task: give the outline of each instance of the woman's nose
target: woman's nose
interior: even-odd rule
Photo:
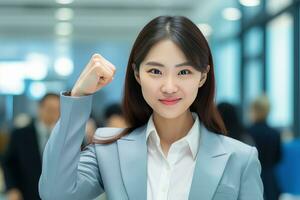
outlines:
[[[163,93],[174,93],[178,91],[178,87],[176,81],[173,77],[167,77],[163,80],[162,84],[161,89]]]

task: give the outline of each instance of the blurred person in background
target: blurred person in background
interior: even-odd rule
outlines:
[[[113,104],[109,104],[105,109],[104,114],[104,122],[106,127],[125,128],[127,127],[125,119],[122,113],[122,110],[120,104],[116,103],[111,103]],[[90,117],[86,124],[86,134],[84,138],[84,140],[82,144],[81,149],[84,149],[85,146],[92,143],[93,137],[97,128],[97,124],[94,118]]]
[[[227,130],[228,136],[240,141],[241,141],[249,145],[254,146],[254,142],[252,137],[246,132],[245,131],[243,124],[242,124],[240,119],[239,119],[236,106],[226,102],[222,102],[217,106],[222,118],[223,118],[224,123]]]
[[[17,114],[13,121],[13,125],[15,129],[23,128],[24,127],[30,124],[31,121],[32,123],[32,119],[30,115],[26,113],[19,113],[21,114]]]
[[[117,103],[113,103],[113,104],[108,105],[105,110],[104,114],[105,126],[108,127],[125,128],[127,127],[126,121],[124,117],[122,112],[121,105]]]
[[[0,200],[3,200],[4,198],[3,194],[5,189],[4,182],[4,178],[2,166],[2,162],[4,151],[6,148],[8,140],[8,136],[7,131],[2,125],[3,124],[0,120]],[[4,116],[4,113],[0,111],[0,115]]]
[[[104,114],[104,123],[106,127],[125,128],[127,127],[125,119],[122,112],[121,105],[117,103],[111,103],[113,104],[109,104],[105,109]],[[86,134],[82,145],[82,149],[87,145],[91,143],[92,143],[93,137],[97,128],[97,124],[95,119],[92,117],[90,117],[86,124]]]
[[[259,154],[259,159],[261,163],[262,169],[261,175],[264,186],[264,194],[265,200],[278,200],[280,194],[280,190],[275,175],[275,167],[281,159],[281,146],[280,133],[276,130],[268,125],[267,120],[268,115],[270,111],[270,104],[267,96],[263,95],[253,101],[250,107],[250,119],[252,124],[247,130],[248,134],[249,132],[253,138]]]
[[[42,153],[54,125],[59,117],[59,95],[52,93],[48,93],[39,101],[37,119],[32,121],[24,127],[15,129],[12,133],[10,139],[6,152],[3,159],[3,166],[6,188],[7,200],[39,200],[38,187],[38,181],[41,173]]]

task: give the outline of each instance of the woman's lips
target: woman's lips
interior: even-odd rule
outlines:
[[[166,105],[173,105],[177,103],[182,99],[180,98],[174,98],[176,99],[172,98],[174,99],[159,99],[159,101]]]

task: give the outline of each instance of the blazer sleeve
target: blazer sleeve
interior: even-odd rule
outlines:
[[[84,200],[96,198],[99,194],[103,193],[103,186],[97,160],[95,153],[95,149],[94,145],[89,145],[85,150],[81,152],[80,149],[85,133],[85,126],[91,112],[92,96],[74,97],[60,95],[60,117],[52,132],[49,140],[45,148],[43,156],[42,173],[39,182],[39,191],[40,195],[43,200]]]
[[[249,157],[246,165],[241,178],[241,185],[238,199],[241,200],[254,200],[252,199],[259,200],[263,200],[263,186],[260,174],[261,174],[261,167],[260,163],[258,159],[258,153],[255,147],[252,147],[251,150],[250,155]]]

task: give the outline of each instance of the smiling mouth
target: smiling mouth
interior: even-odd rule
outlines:
[[[173,105],[177,103],[182,99],[180,98],[176,98],[178,99],[159,99],[159,101],[165,105]]]

